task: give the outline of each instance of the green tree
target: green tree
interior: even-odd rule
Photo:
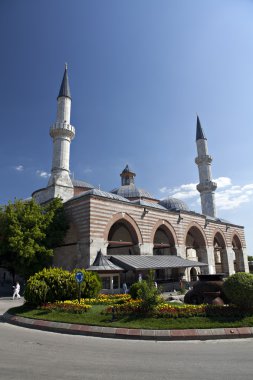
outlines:
[[[16,272],[26,278],[51,264],[53,253],[53,248],[61,244],[68,228],[68,224],[64,212],[63,204],[58,197],[46,205],[42,206],[38,204],[33,200],[26,201],[16,200],[12,203],[10,202],[5,206],[0,208],[0,266],[5,267],[10,270],[14,277]]]

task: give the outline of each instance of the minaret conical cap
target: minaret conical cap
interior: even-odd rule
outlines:
[[[66,63],[65,68],[64,75],[62,81],[58,97],[57,100],[60,97],[67,97],[71,99],[71,96],[69,82],[67,70],[67,65]]]
[[[197,121],[196,136],[196,141],[201,139],[205,139],[206,141],[206,137],[205,136],[202,128],[201,125],[198,115],[197,116]]]

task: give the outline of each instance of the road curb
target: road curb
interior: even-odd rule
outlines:
[[[85,325],[48,321],[28,318],[12,315],[6,312],[2,317],[3,321],[11,324],[29,328],[66,334],[91,336],[108,338],[123,339],[145,340],[164,341],[195,340],[233,339],[244,338],[249,338],[253,337],[253,327],[224,328],[208,329],[195,329],[173,330],[157,330],[135,329],[112,327],[108,327]]]

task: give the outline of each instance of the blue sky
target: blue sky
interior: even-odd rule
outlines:
[[[0,0],[1,87],[0,96],[1,128],[1,143],[0,156],[1,182],[0,203],[29,196],[33,191],[46,185],[51,167],[52,144],[48,129],[56,117],[56,100],[64,69],[64,63],[68,62],[72,101],[72,123],[76,129],[76,136],[71,145],[71,169],[76,179],[83,179],[108,191],[120,184],[120,173],[127,162],[136,173],[136,184],[152,193],[156,197],[176,196],[186,201],[192,210],[200,211],[199,196],[195,189],[198,179],[198,171],[194,161],[196,154],[195,136],[197,112],[208,141],[209,152],[213,156],[212,173],[219,186],[216,193],[218,216],[245,227],[249,255],[253,253],[253,172],[252,168],[253,88],[253,0],[127,0],[75,0],[71,1],[59,0]]]

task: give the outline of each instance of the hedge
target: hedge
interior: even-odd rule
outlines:
[[[253,274],[247,273],[242,272],[241,274],[240,272],[230,276],[224,283],[222,290],[228,299],[230,304],[233,304],[240,307],[245,309],[253,307]]]
[[[71,299],[76,299],[78,296],[78,285],[75,279],[75,275],[77,271],[81,271],[84,275],[84,279],[80,286],[81,296],[83,298],[89,298],[96,297],[101,289],[101,281],[96,273],[87,271],[82,269],[76,269],[71,272],[58,268],[49,268],[41,271],[30,277],[26,284],[24,297],[27,302],[34,305],[40,305],[49,302],[61,301]]]

